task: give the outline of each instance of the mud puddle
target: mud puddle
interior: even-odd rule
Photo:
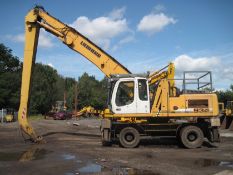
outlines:
[[[228,168],[233,168],[233,161],[222,161],[211,159],[200,159],[198,160],[197,160],[193,163],[196,165],[202,167],[218,166]]]
[[[116,167],[115,169],[114,167],[112,171],[114,175],[158,175],[161,173],[155,173],[151,171],[147,170],[143,170],[127,167]]]
[[[72,160],[76,159],[76,156],[71,154],[62,154],[62,156],[61,157],[65,160]]]
[[[127,167],[116,167],[111,170],[112,169],[105,168],[98,164],[94,163],[88,163],[87,165],[79,169],[76,174],[91,174],[101,173],[107,172],[114,175],[159,175],[159,173],[154,173],[151,171],[147,170],[143,170]]]
[[[78,170],[80,174],[86,174],[89,173],[87,174],[94,173],[98,173],[102,172],[102,168],[103,169],[101,165],[94,163],[87,163],[87,165],[83,167],[79,168],[79,170]]]
[[[102,172],[104,168],[100,165],[96,163],[92,163],[94,162],[88,160],[86,161],[80,159],[79,156],[75,155],[71,153],[65,153],[61,155],[61,158],[65,161],[75,161],[77,166],[79,167],[75,170],[75,173],[68,172],[64,174],[67,175],[83,174],[87,174],[98,173]]]
[[[69,175],[84,174],[90,174],[107,173],[115,175],[159,175],[159,173],[155,173],[151,171],[147,170],[142,170],[134,168],[128,167],[123,167],[119,166],[117,167],[109,168],[100,164],[99,165],[97,161],[94,162],[90,160],[80,159],[79,156],[75,155],[71,153],[65,153],[61,155],[61,158],[65,161],[71,161],[76,162],[77,168],[74,170],[70,172],[65,173],[65,175]]]
[[[222,160],[219,164],[219,166],[231,168],[233,168],[233,162],[223,161]]]
[[[22,162],[36,160],[42,159],[50,152],[45,149],[37,148],[31,147],[33,148],[28,149],[27,151],[15,152],[0,152],[0,161],[17,161]]]

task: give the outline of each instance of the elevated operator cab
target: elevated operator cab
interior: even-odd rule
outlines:
[[[109,106],[113,113],[118,114],[140,113],[150,113],[150,106],[149,89],[148,80],[143,76],[134,75],[130,74],[131,75],[119,75],[115,77],[110,79],[109,84],[110,82],[109,91]]]

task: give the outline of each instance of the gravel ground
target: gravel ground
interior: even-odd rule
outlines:
[[[47,143],[43,144],[33,144],[28,141],[24,141],[18,128],[18,123],[0,124],[0,173],[5,175],[10,174],[50,174],[73,175],[77,174],[126,175],[161,175],[165,174],[172,175],[188,174],[192,175],[211,174],[233,174],[233,131],[227,130],[222,130],[222,142],[214,145],[207,142],[203,144],[202,148],[192,150],[179,148],[175,138],[156,138],[144,140],[139,148],[131,149],[120,148],[117,144],[110,147],[102,147],[100,142],[99,119],[87,119],[62,121],[48,120],[41,119],[31,122],[36,131],[43,136]]]

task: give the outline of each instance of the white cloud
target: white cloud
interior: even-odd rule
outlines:
[[[161,4],[159,4],[155,6],[153,10],[155,13],[162,12],[160,11],[165,11],[166,8]]]
[[[116,45],[113,46],[112,50],[115,51],[120,47],[125,44],[135,41],[135,37],[132,35],[128,35],[130,36],[127,36],[119,41]]]
[[[7,35],[6,38],[7,38],[14,42],[24,42],[25,38],[24,34],[20,34],[16,35]]]
[[[128,31],[129,29],[128,30],[127,19],[123,18],[125,10],[125,7],[122,8],[113,10],[108,16],[104,16],[93,19],[89,19],[88,17],[84,16],[78,17],[73,23],[69,24],[76,29],[81,33],[89,38],[99,45],[101,45],[104,49],[108,49],[110,47],[111,41],[113,38]]]
[[[115,9],[111,12],[109,13],[109,17],[113,19],[122,19],[124,16],[126,9],[126,7],[121,7],[123,8]]]
[[[54,65],[52,63],[48,63],[47,65],[53,68],[54,68]]]
[[[211,71],[212,73],[213,79],[213,83],[218,85],[218,88],[220,88],[224,85],[222,84],[231,84],[229,83],[233,81],[233,71],[232,66],[233,68],[233,62],[227,63],[223,62],[221,57],[199,57],[195,58],[187,55],[181,55],[177,57],[176,57],[173,62],[174,62],[176,69],[176,75],[179,77],[183,71]]]
[[[181,55],[175,58],[174,63],[178,72],[181,71],[186,71],[203,70],[213,70],[217,68],[220,63],[220,62],[219,58],[215,57],[205,57],[193,58],[189,56],[184,54],[185,55]]]
[[[223,68],[222,72],[224,77],[232,81],[233,81],[233,64],[232,64],[228,65],[228,66]]]
[[[128,26],[126,18],[124,18],[125,10],[126,12],[126,7],[121,7],[123,8],[115,9],[106,15],[92,19],[89,18],[85,16],[81,16],[76,19],[75,21],[70,24],[70,26],[76,29],[81,33],[86,36],[98,45],[99,45],[105,49],[109,49],[111,44],[111,40],[119,36],[123,36],[129,32],[131,32]],[[53,44],[52,36],[43,29],[40,31],[38,47],[49,48],[54,47],[54,42]],[[24,42],[25,40],[24,35],[22,32],[21,34],[15,35],[8,35],[7,38],[14,42]]]
[[[126,36],[126,37],[120,40],[119,43],[119,44],[123,44],[131,42],[135,40],[134,36]]]
[[[178,21],[174,19],[174,18],[166,16],[164,13],[160,13],[156,14],[152,13],[148,15],[147,15],[142,18],[137,26],[137,30],[143,32],[145,32],[151,35],[160,31],[165,27],[170,24],[174,24]]]
[[[41,29],[40,32],[38,46],[41,47],[46,48],[50,48],[54,46],[51,36],[48,36],[51,34],[47,33],[44,29]],[[25,34],[23,33],[19,33],[21,34],[13,35],[6,35],[6,38],[10,39],[11,41],[19,43],[23,43],[25,40]]]
[[[50,48],[54,46],[51,36],[49,36],[49,33],[48,33],[43,29],[41,30],[40,31],[38,46],[41,47],[46,48]],[[25,42],[25,34],[23,33],[19,33],[21,34],[13,35],[7,35],[6,38],[7,38],[14,42]]]
[[[47,34],[45,30],[40,30],[39,40],[38,45],[40,47],[46,48],[50,48],[54,46],[54,45],[51,38],[48,33]]]

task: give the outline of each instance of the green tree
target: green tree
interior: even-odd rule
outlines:
[[[225,91],[216,91],[216,93],[218,97],[219,102],[223,102],[226,106],[228,100],[229,101],[233,101],[233,85],[232,85],[229,87],[231,88]]]
[[[20,70],[21,70],[22,66],[20,63],[19,58],[15,56],[13,56],[12,51],[11,49],[7,48],[4,44],[0,43],[0,73],[3,74],[1,73],[12,72],[16,72]]]
[[[56,98],[55,96],[56,101],[63,101],[64,99],[65,82],[65,78],[63,76],[59,75],[56,77]]]
[[[34,71],[32,77],[32,84],[30,100],[30,113],[39,113],[44,114],[49,111],[54,103],[55,103],[57,95],[57,90],[56,83],[58,75],[56,70],[52,68],[49,66],[38,63],[35,66]]]
[[[58,74],[57,71],[49,66],[38,63],[36,63],[34,69],[32,76],[31,90],[29,102],[29,109],[30,113],[39,114],[43,114],[49,111],[56,101],[63,101],[65,91],[67,95],[66,99],[68,109],[72,110],[74,107],[74,99],[76,98],[74,92],[75,83],[77,83],[74,78],[64,77]],[[21,84],[22,68],[22,64],[18,57],[12,55],[12,50],[8,48],[2,44],[0,44],[0,108],[13,108],[17,111],[19,107],[20,93]],[[80,109],[84,107],[90,105],[97,109],[102,109],[105,107],[107,96],[107,80],[106,78],[100,81],[96,80],[94,76],[89,76],[86,72],[79,78],[78,85],[78,108]]]
[[[8,48],[3,44],[0,44],[0,107],[3,108],[14,108],[16,111],[19,107],[20,87],[21,83],[21,79],[22,65],[18,57],[14,56],[13,57],[12,50]]]
[[[79,78],[78,85],[78,108],[80,109],[86,106],[88,106],[90,105],[97,109],[103,109],[106,103],[107,96],[107,92],[106,79],[103,80],[99,82],[100,81],[96,80],[94,76],[90,76],[86,73],[85,73]]]
[[[75,84],[76,82],[74,78],[68,78],[70,77],[66,78],[65,79],[65,86],[66,98],[66,102],[67,108],[68,110],[72,110],[74,107],[74,90]]]

